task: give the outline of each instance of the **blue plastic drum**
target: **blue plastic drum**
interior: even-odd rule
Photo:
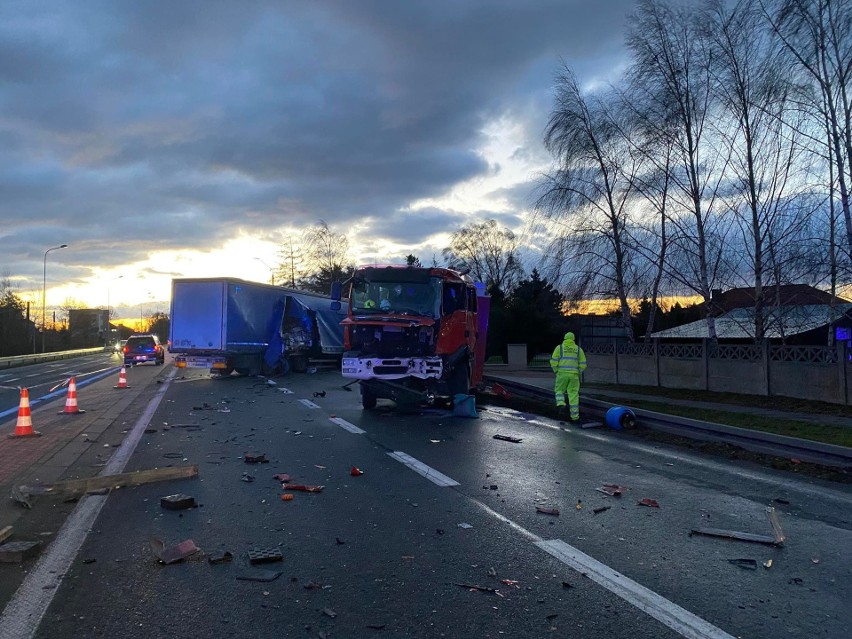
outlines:
[[[614,406],[608,410],[605,416],[605,422],[607,426],[616,430],[620,430],[634,426],[636,421],[635,414],[629,408]]]

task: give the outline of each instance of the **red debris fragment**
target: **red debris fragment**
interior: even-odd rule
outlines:
[[[655,499],[644,498],[638,502],[638,505],[647,506],[649,507],[660,508],[659,504]]]
[[[511,394],[502,386],[500,384],[494,383],[491,388],[494,393],[499,397],[507,400],[511,398]]]
[[[364,474],[364,472],[354,465],[351,469],[350,474],[353,476],[359,476]]]
[[[293,484],[285,483],[281,486],[285,490],[303,491],[304,492],[317,493],[321,492],[324,486],[310,485],[299,485]]]

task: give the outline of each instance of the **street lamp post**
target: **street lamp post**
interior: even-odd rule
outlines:
[[[44,254],[43,269],[43,298],[42,321],[42,353],[46,352],[45,351],[46,323],[46,262],[48,253],[54,250],[62,249],[67,247],[67,244],[61,244],[61,245],[47,249]]]
[[[260,258],[258,257],[253,258],[260,262],[270,271],[270,275],[271,285],[274,285],[274,269],[273,269],[264,261]]]
[[[107,346],[112,340],[112,330],[110,317],[111,313],[110,297],[111,289],[111,282],[119,279],[123,278],[123,274],[111,279],[107,287],[107,336]]]

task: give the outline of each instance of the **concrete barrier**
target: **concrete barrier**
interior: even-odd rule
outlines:
[[[4,357],[0,358],[0,369],[4,369],[9,368],[48,361],[60,360],[98,352],[106,352],[104,347],[97,347],[95,348],[81,349],[48,353],[31,354],[18,356]]]

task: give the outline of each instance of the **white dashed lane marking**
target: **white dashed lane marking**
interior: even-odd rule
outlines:
[[[316,409],[320,408],[320,406],[311,401],[307,399],[299,399],[298,401],[304,405],[309,408]]]
[[[401,451],[396,451],[388,454],[388,455],[407,466],[419,474],[441,487],[447,487],[460,485],[458,482],[434,469]]]
[[[344,429],[352,433],[357,434],[362,434],[367,432],[342,418],[333,417],[329,420]]]

